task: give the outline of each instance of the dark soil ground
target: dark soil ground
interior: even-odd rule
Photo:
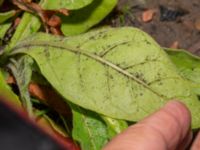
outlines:
[[[169,47],[180,48],[188,50],[193,53],[200,55],[200,0],[141,0],[119,0],[119,3],[117,7],[110,16],[106,18],[105,22],[114,26],[132,26],[137,27],[143,30],[151,35],[161,46],[165,47]],[[148,21],[144,21],[142,15],[148,10],[153,10],[154,14],[152,18]]]

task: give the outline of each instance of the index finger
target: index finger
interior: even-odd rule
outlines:
[[[157,149],[162,150],[170,149],[170,150],[174,149],[184,140],[187,135],[190,128],[191,118],[189,110],[187,109],[185,105],[177,101],[171,101],[161,109],[137,124],[130,127],[125,131],[114,139],[111,142],[104,150],[113,150],[111,149],[119,150],[117,149],[130,150],[134,149],[141,150],[146,149],[153,150]]]

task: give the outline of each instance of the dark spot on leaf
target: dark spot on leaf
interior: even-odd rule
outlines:
[[[76,46],[77,49],[81,48],[80,47],[80,44]]]
[[[145,43],[149,45],[151,45],[151,43],[149,41],[145,40]]]
[[[44,53],[47,58],[51,57],[50,56],[50,54],[47,46],[44,50]]]
[[[113,79],[113,76],[111,75],[108,76],[110,77],[108,78]]]
[[[94,40],[95,38],[96,37],[93,36],[89,37],[89,40]]]

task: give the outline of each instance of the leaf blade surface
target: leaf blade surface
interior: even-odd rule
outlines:
[[[72,102],[87,109],[100,113],[113,118],[134,121],[140,120],[164,105],[169,99],[181,99],[191,110],[193,118],[193,128],[200,127],[200,120],[197,114],[200,114],[200,103],[195,95],[191,90],[190,84],[179,75],[177,70],[170,60],[167,55],[153,39],[143,32],[136,28],[113,28],[97,30],[78,36],[68,38],[54,37],[47,35],[43,35],[39,34],[28,39],[23,42],[19,43],[15,49],[17,53],[21,52],[26,53],[34,58],[40,68],[41,72],[59,93]]]
[[[41,6],[45,9],[51,10],[55,10],[65,8],[65,9],[74,10],[79,9],[86,6],[90,4],[93,0],[44,0],[41,2],[45,5]]]

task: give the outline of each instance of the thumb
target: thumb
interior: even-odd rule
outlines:
[[[190,129],[191,118],[190,113],[186,107],[185,106],[185,105],[177,101],[171,101],[158,111],[156,112],[152,115],[146,118],[140,122],[132,126],[131,126],[126,130],[113,139],[103,150],[139,150],[147,150],[145,149],[152,150],[164,150],[168,149],[172,150],[177,148],[187,137],[189,135]],[[184,142],[187,143],[189,142]]]

